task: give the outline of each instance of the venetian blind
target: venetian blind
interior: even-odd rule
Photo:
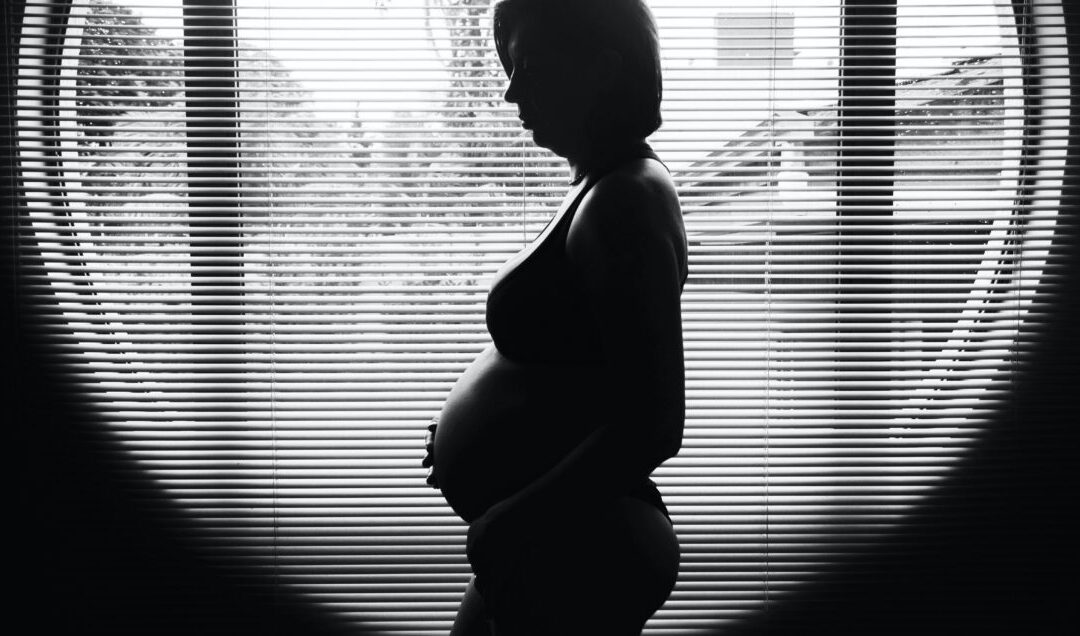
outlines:
[[[520,132],[492,46],[488,0],[29,0],[17,68],[20,260],[30,287],[56,310],[43,318],[108,422],[113,454],[155,485],[145,496],[183,509],[216,559],[259,574],[250,585],[279,586],[355,623],[389,632],[439,633],[447,630],[469,574],[463,553],[465,527],[423,480],[423,433],[454,381],[488,340],[483,321],[486,282],[497,266],[537,235],[567,189],[565,167]],[[649,633],[683,633],[753,616],[828,570],[839,558],[888,534],[936,488],[985,429],[1037,320],[1030,302],[1049,276],[1060,194],[1069,85],[1058,3],[1050,1],[652,0],[661,32],[665,79],[664,126],[651,140],[679,187],[692,254],[684,301],[688,420],[683,450],[655,474],[681,538],[683,560],[676,592],[650,623]]]

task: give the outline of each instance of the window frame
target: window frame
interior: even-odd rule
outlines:
[[[1027,117],[1031,117],[1031,121],[1040,120],[1043,115],[1038,107],[1033,107],[1029,110],[1025,108],[1028,112]],[[1028,165],[1032,170],[1041,162],[1041,157],[1027,157]],[[1025,83],[1025,91],[1030,91],[1032,100],[1037,100],[1037,88],[1030,88]],[[1036,196],[1033,190],[1034,186],[1030,180],[1031,178],[1029,173],[1028,191],[1027,196]],[[62,170],[56,174],[62,177]],[[223,233],[226,237],[231,235],[227,233]],[[1025,124],[1025,135],[1028,128]],[[223,173],[224,174],[228,172],[227,168]],[[1025,98],[1025,104],[1029,103]],[[1029,147],[1025,145],[1026,150]],[[1033,149],[1038,146],[1032,146]],[[214,153],[209,154],[216,156]]]

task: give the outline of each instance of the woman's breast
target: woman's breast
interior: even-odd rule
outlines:
[[[551,468],[588,435],[599,422],[603,409],[602,379],[595,366],[522,364],[509,360],[490,345],[470,366],[454,385],[441,413],[435,439],[435,471],[444,496],[457,514],[470,522],[492,505],[516,492]]]

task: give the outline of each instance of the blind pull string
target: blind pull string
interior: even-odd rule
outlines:
[[[277,352],[275,275],[274,224],[274,157],[271,147],[273,143],[271,111],[271,52],[273,45],[273,29],[269,0],[263,2],[263,22],[265,31],[263,53],[263,90],[266,98],[264,108],[265,161],[267,180],[267,250],[270,269],[268,276],[270,351],[270,395],[271,472],[272,540],[273,586],[272,597],[277,605],[282,585],[280,561],[280,525],[278,468],[277,411]]]
[[[773,213],[778,190],[781,186],[780,178],[783,162],[782,148],[776,141],[776,80],[778,47],[779,9],[775,0],[770,3],[771,52],[769,63],[768,90],[769,163],[772,173],[770,181],[776,185],[767,190],[767,198],[763,277],[764,281],[766,333],[765,344],[764,456],[764,503],[765,507],[764,530],[764,610],[769,611],[771,588],[770,483],[771,407],[773,326],[771,277],[772,235],[775,224]]]
[[[526,145],[528,142],[524,135],[518,135],[518,139],[521,139],[522,143],[522,247],[524,248],[528,243],[528,233],[525,228],[525,192],[525,155]]]

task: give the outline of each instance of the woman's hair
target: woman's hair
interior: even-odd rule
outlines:
[[[495,47],[504,68],[511,68],[507,50],[508,42],[514,30],[523,25],[533,34],[538,34],[556,46],[584,58],[609,49],[621,57],[620,71],[611,91],[602,97],[597,112],[593,113],[591,136],[597,141],[632,138],[644,139],[661,126],[662,79],[657,28],[652,13],[643,0],[500,0],[494,8],[494,31]]]

